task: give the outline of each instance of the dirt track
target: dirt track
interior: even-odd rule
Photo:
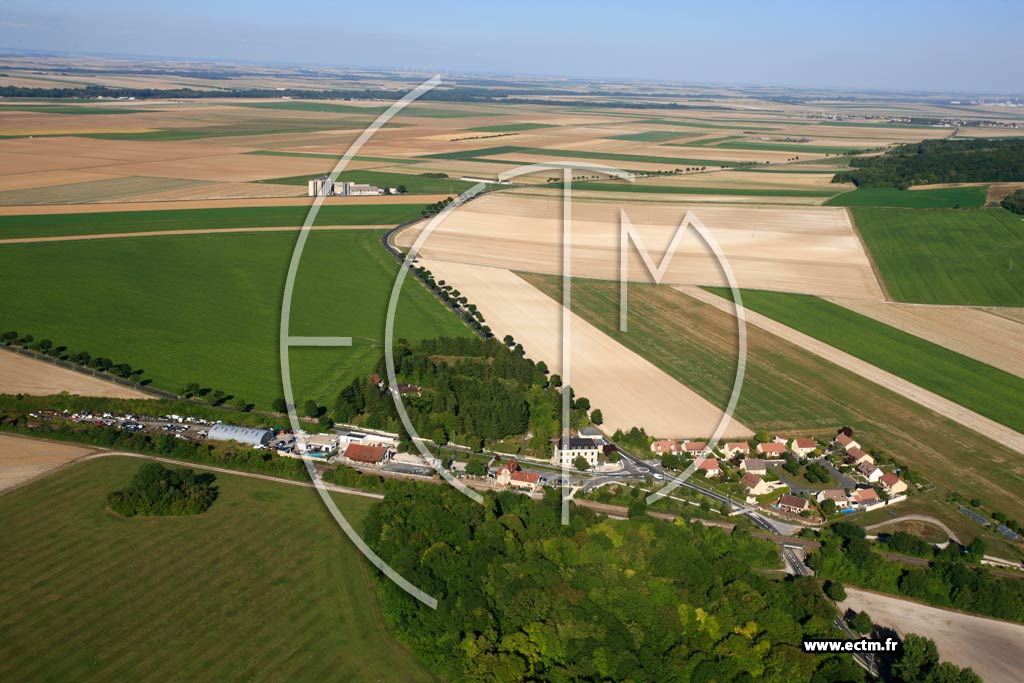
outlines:
[[[23,393],[33,395],[47,395],[58,394],[64,391],[78,395],[117,398],[154,398],[129,387],[103,380],[4,350],[0,352],[0,393]]]
[[[915,602],[846,586],[847,599],[839,604],[842,610],[850,609],[867,612],[874,623],[894,630],[902,636],[911,632],[927,637],[935,641],[941,659],[962,666],[969,666],[988,683],[1015,683],[1021,680],[1021,672],[1024,668],[1024,625],[1001,621],[928,606]]]
[[[961,543],[958,535],[939,519],[928,515],[913,514],[909,514],[889,519],[863,528],[867,531],[878,529],[897,523],[905,521],[915,521],[924,522],[935,526],[941,529],[952,540],[958,543]]]
[[[751,310],[746,309],[747,323],[771,333],[801,348],[900,395],[957,423],[989,438],[1019,453],[1024,453],[1024,435],[992,420],[853,356]],[[733,315],[732,304],[727,300],[693,286],[677,286],[676,290]]]
[[[16,244],[106,239],[183,235],[198,235],[232,233],[277,232],[297,231],[301,230],[301,226],[237,228],[213,229],[181,230],[148,231],[136,232],[72,235],[29,238],[22,238],[0,239],[0,245],[7,244]],[[392,226],[368,225],[352,225],[348,226],[312,226],[310,230],[321,231],[344,230],[384,229]]]
[[[572,384],[578,395],[589,398],[593,406],[601,409],[606,431],[642,426],[652,435],[677,437],[710,436],[721,419],[723,408],[712,404],[639,355],[623,346],[574,313],[571,324]],[[507,269],[424,260],[424,265],[438,278],[450,283],[477,305],[498,337],[510,334],[522,344],[531,358],[545,361],[552,372],[564,375],[562,369],[561,305]],[[750,436],[753,432],[733,420],[726,432],[726,436]]]

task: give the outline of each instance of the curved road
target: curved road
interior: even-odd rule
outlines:
[[[951,540],[961,545],[963,545],[956,533],[938,519],[927,515],[915,514],[907,514],[868,526],[864,527],[867,532],[873,530],[902,521],[918,521],[931,524],[943,530]]]

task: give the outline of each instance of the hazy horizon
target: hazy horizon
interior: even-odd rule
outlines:
[[[263,1],[210,3],[183,0],[166,9],[153,9],[120,0],[103,0],[85,5],[59,0],[44,7],[21,0],[7,1],[0,25],[0,43],[8,50],[204,61],[475,74],[530,75],[548,77],[906,92],[1022,94],[1024,83],[1018,64],[1024,63],[1024,45],[1014,33],[1024,18],[1024,4],[994,0],[965,7],[947,2],[910,2],[895,6],[871,0],[852,8],[783,1],[769,6],[745,1],[723,6],[686,6],[645,1],[612,9],[574,1],[553,6],[530,0],[508,7],[473,7],[468,10],[444,0],[423,6],[400,1],[390,4],[387,11],[354,12],[344,5],[320,7],[309,13]]]

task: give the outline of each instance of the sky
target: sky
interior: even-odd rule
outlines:
[[[82,54],[128,55],[268,64],[411,69],[424,72],[547,75],[604,79],[770,85],[800,87],[1024,94],[1024,42],[1018,33],[1024,22],[1024,3],[1020,0],[984,0],[961,2],[903,0],[843,2],[746,1],[660,2],[645,0],[610,3],[570,0],[498,2],[405,2],[269,2],[265,0],[180,0],[158,3],[117,0],[0,0],[0,48]]]

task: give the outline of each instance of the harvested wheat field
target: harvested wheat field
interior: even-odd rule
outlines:
[[[867,611],[874,623],[895,630],[901,637],[911,632],[934,640],[942,661],[948,661],[962,667],[970,667],[988,683],[1016,683],[1021,680],[1021,672],[1024,668],[1024,625],[976,616],[954,611],[941,609],[916,602],[847,586],[847,599],[838,604],[841,610]]]
[[[740,287],[844,297],[882,299],[882,293],[862,247],[844,209],[813,206],[716,205],[702,204],[693,211],[717,240],[736,275]],[[559,196],[541,197],[499,193],[477,199],[454,211],[433,233],[420,252],[425,258],[551,274],[561,273],[562,201]],[[624,208],[655,263],[659,263],[687,209],[685,205],[662,202],[574,201],[572,211],[573,275],[610,280],[619,278],[620,207]],[[666,284],[726,285],[720,265],[693,229],[687,231],[662,280]],[[628,278],[635,281],[651,281],[639,255],[630,249]],[[395,241],[399,246],[410,247],[424,226],[420,224],[400,234]]]
[[[54,395],[65,391],[76,395],[118,398],[153,398],[145,393],[117,384],[26,357],[12,352],[0,352],[0,393],[14,394],[19,393],[34,395]]]
[[[92,448],[38,440],[22,437],[0,434],[0,492],[13,488],[44,474],[53,469],[89,454],[96,449]]]
[[[1015,322],[988,309],[891,303],[887,302],[831,298],[832,302],[869,317],[962,354],[1024,378],[1024,322]]]
[[[680,437],[709,436],[722,418],[724,408],[713,405],[634,352],[629,350],[577,315],[571,314],[571,384],[578,394],[589,398],[593,406],[602,409],[606,431],[642,426],[652,435]],[[544,361],[554,373],[558,373],[569,383],[561,364],[561,305],[509,270],[437,261],[423,261],[424,265],[438,278],[446,280],[477,305],[498,337],[510,334],[527,349],[531,358]],[[753,433],[740,423],[731,421],[724,435],[732,437],[749,436]]]

